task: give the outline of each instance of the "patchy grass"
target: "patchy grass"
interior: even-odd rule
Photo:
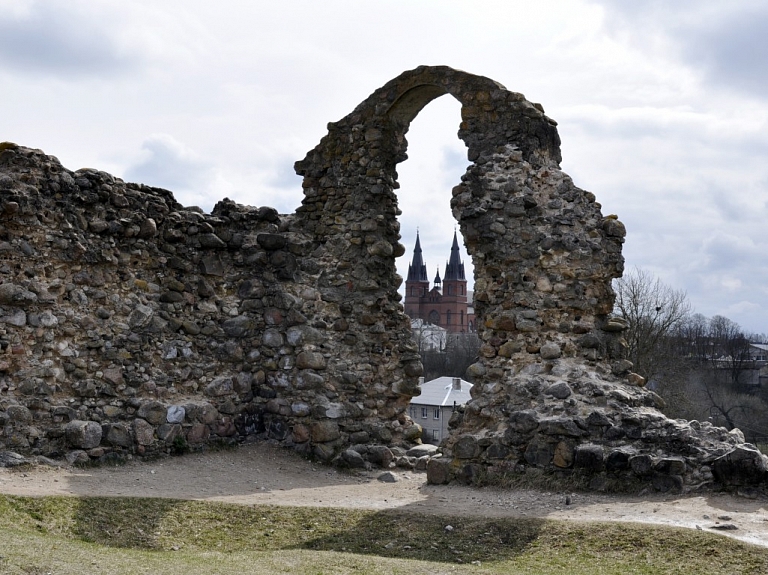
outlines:
[[[768,550],[705,532],[616,523],[584,523],[529,519],[495,519],[422,516],[412,514],[342,509],[228,505],[221,503],[152,499],[0,496],[0,573],[168,573],[172,574],[215,573],[494,573],[644,574],[673,573],[700,574],[759,574],[768,573]]]

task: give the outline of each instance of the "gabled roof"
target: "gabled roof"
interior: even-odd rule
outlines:
[[[463,405],[467,403],[471,397],[470,390],[474,385],[460,378],[461,390],[453,389],[453,382],[454,378],[445,376],[420,384],[421,395],[413,398],[410,403],[414,404],[438,406],[453,406],[454,402],[458,405]]]

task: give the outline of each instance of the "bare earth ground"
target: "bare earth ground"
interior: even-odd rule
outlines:
[[[768,500],[744,498],[721,494],[687,496],[651,495],[643,497],[597,494],[540,492],[536,491],[427,485],[425,473],[394,471],[399,481],[387,484],[376,479],[382,471],[352,474],[313,464],[288,451],[265,444],[256,444],[232,450],[195,454],[152,461],[133,461],[121,467],[78,468],[38,466],[16,470],[0,469],[0,493],[32,496],[55,495],[155,497],[219,501],[237,504],[256,504],[341,507],[380,510],[387,509],[424,514],[429,513],[452,516],[525,517],[564,519],[579,521],[618,521],[647,523],[710,530],[729,525],[738,528],[719,532],[752,543],[768,547]],[[571,496],[570,505],[565,504],[566,494]]]

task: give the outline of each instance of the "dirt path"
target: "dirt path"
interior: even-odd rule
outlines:
[[[0,469],[0,493],[37,496],[58,495],[157,497],[221,501],[239,504],[346,507],[454,515],[533,517],[577,520],[628,521],[659,524],[708,530],[729,525],[737,528],[717,532],[768,547],[768,500],[741,498],[718,494],[679,497],[652,495],[643,498],[595,494],[578,494],[427,485],[425,473],[394,471],[399,481],[387,484],[376,479],[382,471],[354,475],[315,465],[287,451],[263,444],[240,447],[236,450],[197,454],[149,462],[135,461],[121,467],[81,469],[39,466],[22,470]],[[570,495],[570,504],[566,506],[566,495]]]

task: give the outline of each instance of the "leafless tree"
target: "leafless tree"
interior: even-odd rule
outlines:
[[[474,363],[478,355],[480,344],[478,336],[472,332],[462,334],[451,334],[447,336],[445,347],[441,349],[423,349],[421,353],[422,363],[424,367],[424,376],[427,381],[441,376],[464,377],[469,366]]]
[[[702,381],[703,387],[709,407],[709,419],[716,425],[724,426],[728,429],[740,428],[748,441],[763,443],[768,436],[768,423],[765,416],[768,411],[768,404],[762,399],[755,395],[738,391],[735,387],[723,384],[720,378],[711,377],[711,372],[709,377],[704,377]]]
[[[710,351],[710,360],[713,364],[713,368],[726,376],[729,384],[737,387],[744,384],[743,378],[745,371],[751,366],[750,343],[738,324],[729,319],[722,316],[714,316],[710,321],[709,337]]]
[[[653,380],[672,369],[679,358],[677,343],[673,337],[679,328],[683,326],[691,312],[691,307],[684,291],[671,288],[647,272],[636,268],[615,281],[614,286],[616,294],[615,311],[625,319],[629,325],[624,335],[628,345],[628,359],[633,362],[635,371],[649,380]]]
[[[673,418],[708,420],[729,429],[740,428],[748,439],[754,442],[768,438],[768,403],[759,396],[759,387],[749,380],[749,375],[756,366],[750,351],[751,343],[764,337],[746,335],[738,324],[723,316],[715,316],[709,319],[700,314],[692,314],[684,292],[669,288],[649,273],[636,269],[615,282],[616,312],[626,319],[629,325],[625,335],[628,345],[628,357],[634,364],[634,370],[647,378],[667,403],[664,413]]]

